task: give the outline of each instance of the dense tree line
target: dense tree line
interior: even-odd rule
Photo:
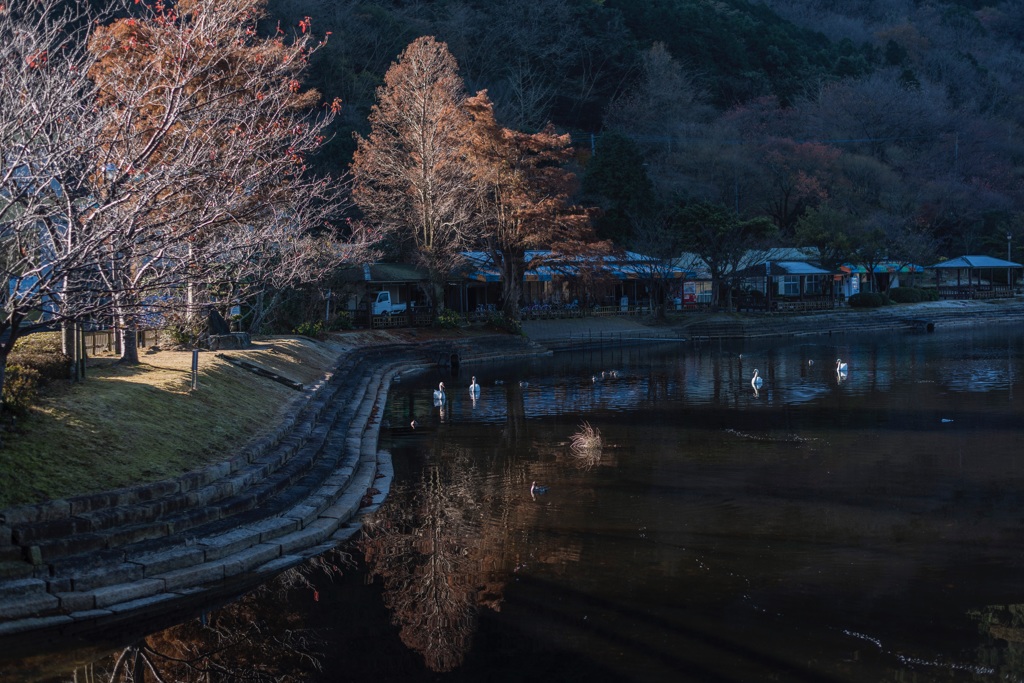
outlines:
[[[270,9],[287,25],[308,14],[333,35],[311,64],[312,84],[346,103],[332,146],[320,160],[329,168],[346,169],[352,149],[351,131],[365,131],[376,88],[395,56],[417,36],[430,35],[448,45],[469,90],[487,89],[497,118],[513,129],[536,131],[548,122],[572,134],[585,171],[586,200],[605,209],[598,230],[624,247],[641,245],[650,231],[637,228],[659,222],[682,246],[686,230],[675,207],[689,203],[713,204],[745,220],[767,215],[778,228],[777,240],[795,243],[822,236],[815,226],[828,216],[828,250],[852,259],[853,244],[878,243],[891,259],[927,262],[969,251],[1005,255],[1006,234],[1017,233],[1022,200],[1020,172],[1024,153],[1020,133],[1024,118],[1019,83],[1024,77],[1020,46],[1024,9],[1015,2],[878,0],[850,2],[653,0],[649,2],[570,0],[442,0],[438,2],[274,0]]]

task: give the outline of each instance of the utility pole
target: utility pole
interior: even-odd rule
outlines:
[[[1007,261],[1010,262],[1012,261],[1011,254],[1011,243],[1012,237],[1011,233],[1007,232],[1006,236],[1007,240]],[[1007,284],[1010,289],[1011,297],[1013,292],[1013,287],[1011,277],[1011,268],[1008,264],[1007,269]]]

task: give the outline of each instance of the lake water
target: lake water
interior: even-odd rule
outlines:
[[[275,680],[478,681],[999,681],[1024,679],[1024,337],[1015,325],[991,330],[805,338],[761,343],[659,345],[567,354],[528,362],[467,367],[457,376],[428,373],[403,378],[391,391],[380,445],[392,453],[397,473],[391,494],[357,546],[332,554],[235,604],[151,638],[149,659],[171,680],[199,680],[199,673],[165,657],[217,653],[193,660]],[[601,443],[574,450],[573,437],[589,424]],[[449,390],[443,410],[431,401],[431,390],[443,379]],[[13,680],[44,680],[40,667],[15,673]],[[475,401],[466,388],[474,372],[483,389]],[[99,675],[111,661],[75,670]],[[837,357],[850,365],[845,378],[835,374]],[[755,367],[764,381],[756,392],[749,382]]]

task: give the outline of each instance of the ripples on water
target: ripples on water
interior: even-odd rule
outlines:
[[[680,345],[585,352],[529,362],[474,366],[457,376],[432,372],[406,376],[391,390],[381,442],[395,457],[396,485],[354,555],[366,562],[358,572],[346,567],[344,580],[321,566],[245,604],[250,619],[283,620],[282,632],[317,651],[323,674],[281,655],[286,674],[305,681],[370,676],[379,681],[445,680],[738,681],[1023,680],[1024,656],[1024,463],[1020,462],[1022,337],[1011,329],[986,334],[895,335],[736,345]],[[582,455],[570,445],[585,421],[600,433],[601,447]],[[450,389],[445,406],[434,406],[431,389],[442,379]],[[468,394],[470,374],[482,384],[479,399]],[[836,357],[850,363],[846,378],[835,375]],[[749,383],[754,367],[765,380],[756,391]],[[548,491],[530,494],[534,480]]]
[[[1021,338],[1006,333],[911,336],[765,345],[628,349],[473,370],[485,387],[478,401],[454,392],[444,414],[428,412],[429,438],[395,432],[395,454],[416,458],[428,471],[456,450],[468,453],[481,477],[473,484],[504,498],[497,513],[510,534],[525,533],[543,559],[517,563],[497,551],[489,557],[518,579],[502,593],[504,605],[532,599],[522,580],[541,580],[559,601],[568,590],[582,601],[571,619],[581,619],[591,601],[617,612],[572,640],[594,661],[629,680],[655,680],[688,670],[694,678],[878,680],[905,672],[965,681],[1017,675],[1011,643],[986,636],[985,623],[1015,629],[994,605],[1012,605],[1021,593],[1019,542],[1021,538],[1020,408],[1014,402],[1021,359]],[[607,444],[597,465],[578,468],[565,453],[571,435],[584,418],[600,429]],[[522,516],[522,496],[506,493],[537,479],[552,483],[551,493],[531,504],[540,511]],[[418,407],[417,386],[407,385],[388,414]],[[837,356],[850,363],[845,378],[834,372]],[[754,367],[765,380],[756,391],[749,383]],[[607,650],[614,641],[623,645],[617,656]],[[627,634],[638,628],[650,641]]]

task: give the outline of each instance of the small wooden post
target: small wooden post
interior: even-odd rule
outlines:
[[[192,353],[191,378],[191,389],[195,391],[198,387],[198,362],[199,350],[195,348]]]
[[[80,324],[75,324],[76,337],[75,342],[78,350],[77,357],[77,361],[79,365],[78,372],[79,379],[85,379],[86,375],[86,343],[84,327]]]

